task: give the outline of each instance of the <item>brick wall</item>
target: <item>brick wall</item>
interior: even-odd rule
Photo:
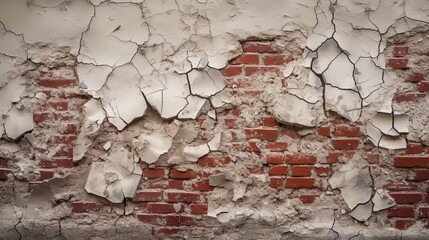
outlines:
[[[277,47],[273,41],[249,41],[242,43],[244,54],[234,59],[222,71],[228,82],[226,90],[235,98],[243,99],[243,103],[218,113],[219,124],[223,124],[225,139],[223,151],[210,153],[198,160],[191,170],[183,171],[176,166],[162,164],[144,167],[142,181],[136,196],[129,202],[133,207],[133,216],[142,222],[152,226],[154,235],[181,236],[185,235],[200,236],[212,232],[217,223],[207,225],[208,196],[214,190],[208,183],[208,176],[221,172],[226,166],[239,163],[245,165],[249,174],[263,174],[269,177],[265,187],[274,189],[279,193],[290,189],[289,198],[298,199],[309,207],[323,193],[330,190],[327,181],[332,173],[342,164],[354,157],[364,158],[368,161],[376,185],[390,191],[398,205],[384,213],[376,213],[380,217],[385,219],[384,223],[400,229],[406,229],[419,221],[429,227],[429,147],[417,142],[408,142],[406,151],[388,151],[374,148],[363,135],[365,126],[350,122],[332,113],[328,116],[330,120],[323,125],[303,133],[300,128],[277,123],[260,104],[260,95],[268,84],[275,82],[284,84],[286,80],[281,75],[281,67],[300,57],[300,52],[285,52]],[[84,168],[88,166],[72,163],[73,143],[79,130],[82,118],[81,107],[88,97],[79,93],[76,78],[58,78],[47,75],[41,77],[38,88],[46,97],[39,100],[34,113],[35,129],[35,137],[47,137],[47,149],[37,149],[35,163],[39,168],[39,179],[33,179],[29,184],[36,184],[41,181],[59,177],[76,168]],[[396,102],[418,102],[429,94],[429,82],[427,71],[414,70],[408,66],[408,59],[411,54],[419,54],[405,44],[389,46],[388,51],[392,57],[387,60],[388,70],[408,78],[402,80],[411,82],[415,88],[402,92],[398,92],[395,97]],[[95,197],[90,199],[73,199],[68,205],[75,216],[99,215],[116,215],[112,212],[107,213],[104,208],[110,204]],[[7,159],[0,159],[0,180],[14,180],[10,173],[12,169]],[[200,138],[204,139],[205,133],[204,124],[207,116],[200,116],[193,124],[201,130]],[[118,134],[107,122],[102,129],[112,138]],[[391,174],[400,173],[388,180],[380,177],[383,170]],[[58,149],[50,158],[47,153],[53,149]],[[249,113],[253,118],[248,120]]]

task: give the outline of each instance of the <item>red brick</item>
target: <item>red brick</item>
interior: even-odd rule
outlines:
[[[61,131],[61,133],[66,134],[76,134],[77,132],[78,126],[75,124],[68,124],[66,125],[65,125]]]
[[[149,203],[145,206],[147,207],[147,211],[151,213],[176,213],[175,209],[173,204],[163,203]],[[178,212],[183,212],[184,210],[184,205],[181,204]]]
[[[235,118],[225,118],[224,121],[226,127],[232,129],[232,128],[236,128],[237,126],[237,119]]]
[[[214,188],[211,186],[210,186],[208,181],[197,181],[192,184],[192,189],[196,191],[212,191]]]
[[[55,159],[52,161],[42,161],[40,162],[40,166],[43,168],[71,168],[73,167],[73,163],[71,159]]]
[[[420,202],[422,199],[422,194],[417,192],[415,193],[410,193],[408,192],[402,193],[393,192],[388,194],[396,200],[394,201],[398,204],[414,204]]]
[[[411,168],[416,167],[428,168],[429,166],[429,156],[396,156],[398,157],[394,157],[394,166],[397,167]]]
[[[407,102],[411,101],[416,102],[420,100],[426,96],[426,94],[424,93],[416,93],[410,92],[408,93],[402,93],[396,94],[394,98],[396,102]]]
[[[282,187],[283,183],[281,182],[283,182],[282,178],[270,178],[269,181],[269,186],[273,188],[278,188]]]
[[[261,174],[263,172],[263,168],[261,167],[258,167],[254,168],[248,168],[249,173],[252,174]]]
[[[263,119],[263,126],[268,127],[277,127],[278,125],[277,121],[273,118],[269,116],[265,116]]]
[[[407,69],[408,59],[396,58],[392,58],[394,59],[388,59],[387,64],[387,66],[393,69]]]
[[[421,92],[429,92],[429,81],[422,81],[418,83],[420,93]]]
[[[244,131],[247,138],[253,138],[269,140],[274,140],[278,138],[278,130],[276,129],[253,129],[245,128]]]
[[[78,138],[74,135],[62,135],[60,136],[54,136],[54,142],[60,144],[70,144]]]
[[[409,47],[407,46],[394,46],[393,49],[393,56],[396,57],[404,57],[404,56],[408,55],[409,49]]]
[[[420,207],[419,210],[419,218],[429,218],[429,207]]]
[[[0,180],[7,180],[8,173],[9,174],[13,172],[9,169],[0,168]]]
[[[230,66],[230,65],[221,70],[221,72],[224,76],[228,77],[241,75],[242,73],[242,66]]]
[[[292,166],[291,176],[296,177],[306,177],[311,176],[311,167],[307,166]]]
[[[179,189],[179,190],[183,189],[183,180],[170,180],[166,181],[163,181],[151,182],[147,184],[147,188],[152,189]]]
[[[286,151],[288,146],[287,142],[267,142],[265,149],[272,152],[281,152]]]
[[[134,202],[146,202],[161,201],[162,199],[162,192],[160,191],[140,191],[138,192],[137,192],[132,200]]]
[[[54,173],[53,171],[41,170],[39,171],[40,175],[39,180],[44,181],[42,180],[52,179],[54,177]]]
[[[417,82],[424,81],[425,79],[425,75],[422,73],[413,72],[409,77],[408,80],[411,82]]]
[[[273,54],[265,54],[263,60],[264,58],[264,64],[267,65],[284,65],[292,61],[293,61],[293,57],[289,55]]]
[[[253,141],[249,141],[248,144],[248,151],[253,152],[260,152],[260,150],[259,146],[260,142]]]
[[[191,225],[195,225],[196,223],[195,219],[193,217],[180,215],[169,215],[165,216],[166,225],[171,226],[187,225],[187,226]]]
[[[158,225],[163,225],[164,221],[164,220],[163,216],[159,215],[147,214],[137,214],[137,216],[138,220],[142,222],[147,224]]]
[[[322,126],[324,127],[319,127],[317,130],[318,135],[326,137],[330,137],[330,127],[328,126]]]
[[[267,53],[274,53],[279,52],[274,48],[273,44],[275,43],[271,42],[246,42],[242,44],[243,50],[245,52]]]
[[[396,191],[394,192],[401,191],[413,191],[417,190],[418,186],[416,184],[408,183],[388,183],[384,185],[383,188],[388,190],[391,191]]]
[[[286,157],[286,162],[287,164],[304,165],[310,164],[312,165],[316,163],[317,159],[315,156],[311,155],[303,155],[287,154]]]
[[[367,156],[367,160],[369,164],[378,164],[379,162],[379,154],[377,153],[368,153]]]
[[[191,204],[190,207],[191,209],[191,213],[194,214],[207,214],[208,206],[208,204]]]
[[[95,212],[97,212],[101,211],[103,207],[101,204],[95,203],[89,203],[77,202],[73,202],[69,205],[71,206],[71,211],[75,213]]]
[[[175,179],[190,179],[195,178],[197,177],[197,173],[195,171],[191,170],[184,171],[184,172],[176,170],[177,169],[172,169],[170,172],[170,178]]]
[[[287,178],[286,181],[286,188],[292,188],[296,189],[301,188],[312,188],[314,187],[315,179],[313,178]]]
[[[143,169],[143,176],[150,179],[159,178],[161,178],[165,176],[165,170],[166,169],[157,167],[155,168],[147,168]]]
[[[257,74],[259,75],[263,75],[268,73],[272,73],[277,76],[279,76],[280,72],[280,68],[279,67],[265,66],[246,66],[244,67],[245,75],[248,76],[252,76]]]
[[[43,112],[39,112],[41,113],[33,113],[33,120],[35,123],[39,123],[47,121],[49,118],[49,113]]]
[[[204,156],[198,160],[198,164],[203,167],[210,167],[223,166],[228,164],[232,161],[231,160],[229,156]]]
[[[339,161],[339,159],[341,156],[342,155],[341,152],[330,152],[326,158],[327,163],[338,163]]]
[[[284,154],[282,153],[267,153],[266,156],[267,163],[272,164],[284,164],[285,162]]]
[[[235,64],[233,65],[240,64],[259,64],[259,54],[249,53],[244,53],[244,54],[232,60],[231,64]]]
[[[0,156],[0,167],[7,167],[9,164],[9,160],[7,159],[1,158]]]
[[[75,79],[41,79],[40,82],[40,86],[44,87],[55,88],[67,87],[76,86],[77,84],[77,80]]]
[[[65,145],[63,146],[55,153],[53,157],[67,157],[72,158],[73,156],[73,148],[70,146]]]
[[[355,126],[341,125],[335,127],[334,136],[352,137],[358,137],[362,136],[360,127]]]
[[[274,167],[270,167],[269,172],[268,170],[269,175],[287,175],[288,173],[288,166],[272,166]]]
[[[333,139],[332,138],[331,143],[334,149],[339,150],[353,150],[357,149],[360,143],[360,140],[358,139]]]
[[[195,202],[199,201],[200,197],[201,196],[197,193],[181,192],[170,192],[168,193],[167,194],[167,202],[186,202],[188,203]]]
[[[402,206],[400,207],[396,207],[388,209],[388,210],[387,214],[388,218],[397,217],[411,217],[413,218],[415,214],[414,212],[414,208],[412,207],[406,207]]]
[[[404,230],[408,229],[410,227],[415,224],[415,220],[413,219],[397,219],[396,222],[395,226],[397,229]]]
[[[307,204],[313,203],[315,200],[315,199],[319,197],[319,195],[302,195],[298,197],[302,203]]]
[[[429,180],[429,169],[416,169],[412,172],[411,173],[413,174],[409,174],[407,178],[408,180],[417,181]]]
[[[44,110],[54,109],[55,110],[60,111],[64,111],[68,110],[68,102],[64,101],[60,101],[56,102],[48,102],[41,104],[41,108]]]
[[[406,155],[407,154],[418,154],[423,153],[423,148],[422,144],[418,143],[407,143]]]
[[[320,167],[314,167],[314,172],[315,172],[317,176],[328,176],[330,173],[331,172],[331,168],[328,166],[324,166]]]

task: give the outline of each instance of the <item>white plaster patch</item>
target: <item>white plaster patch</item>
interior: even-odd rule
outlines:
[[[140,75],[133,65],[128,64],[117,68],[110,74],[104,87],[99,92],[100,96],[102,96],[101,100],[103,107],[107,114],[108,120],[120,130],[123,130],[126,126],[129,123],[135,118],[143,116],[147,107],[146,102],[139,88]]]
[[[116,147],[118,148],[112,149],[105,162],[96,162],[92,163],[85,187],[85,190],[90,193],[103,197],[114,203],[118,203],[122,202],[124,198],[129,198],[134,197],[135,192],[141,179],[142,171],[138,163],[139,159],[122,147]]]

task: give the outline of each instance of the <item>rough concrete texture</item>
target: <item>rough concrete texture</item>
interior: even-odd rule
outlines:
[[[172,238],[215,239],[419,239],[429,238],[429,37],[429,0],[304,0],[49,0],[0,0],[0,239],[113,239],[134,237],[148,239]]]

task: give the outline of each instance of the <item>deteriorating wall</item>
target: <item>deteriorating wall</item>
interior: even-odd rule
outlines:
[[[403,236],[418,239],[429,238],[429,2],[425,0],[304,0],[27,0],[0,0],[0,239],[113,239],[134,237],[156,239],[165,237],[207,239],[305,239],[394,238]]]

